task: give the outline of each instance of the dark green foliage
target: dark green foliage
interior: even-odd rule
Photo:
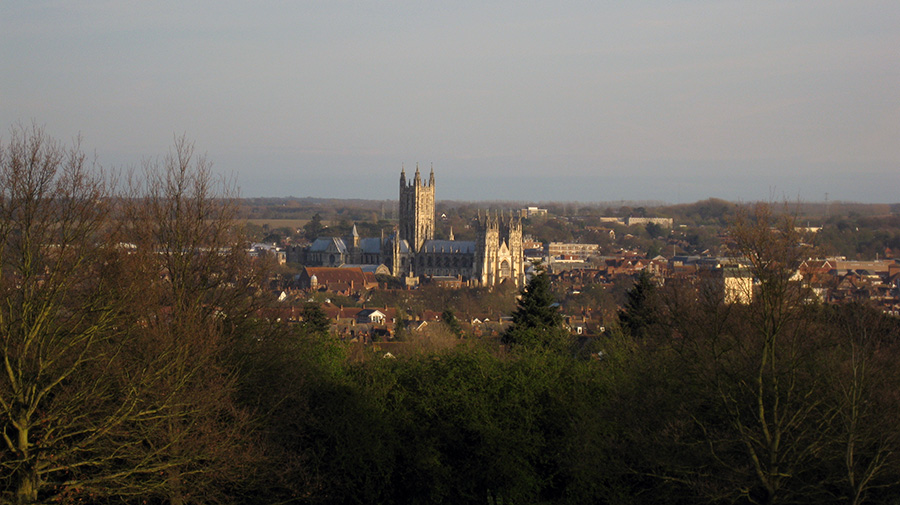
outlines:
[[[455,336],[459,337],[463,337],[463,331],[458,320],[457,320],[453,311],[449,309],[445,309],[441,315],[441,320]]]
[[[569,242],[573,239],[572,228],[567,221],[553,217],[542,216],[530,219],[525,224],[530,233],[534,236],[535,239],[544,242]]]
[[[306,302],[300,312],[301,326],[304,332],[311,335],[317,335],[323,337],[328,335],[330,331],[330,322],[318,303],[311,302]]]
[[[660,320],[656,286],[648,272],[642,271],[635,282],[633,287],[627,292],[627,297],[624,308],[619,314],[619,319],[624,330],[630,335],[637,338],[643,338],[648,336],[650,331]]]
[[[562,326],[563,320],[550,288],[549,278],[544,270],[539,269],[522,291],[518,306],[512,317],[514,323],[503,336],[502,341],[508,345],[534,349],[541,348],[550,348],[561,351],[565,350],[569,344],[569,333]]]
[[[646,224],[645,228],[648,235],[651,239],[655,239],[655,238],[663,236],[665,232],[664,228],[660,225],[656,223],[651,222],[651,223]]]
[[[604,421],[592,415],[605,397],[600,382],[590,380],[592,364],[585,362],[575,365],[565,358],[547,354],[526,356],[514,361],[502,361],[481,351],[464,351],[429,356],[416,360],[383,361],[360,370],[359,378],[374,386],[367,393],[384,402],[383,415],[395,432],[392,436],[381,435],[396,442],[393,462],[383,464],[382,468],[392,468],[394,472],[384,484],[395,503],[534,503],[548,500],[560,503],[596,502],[603,495],[597,491],[607,484],[607,475],[596,475],[591,479],[582,479],[585,466],[595,470],[604,466],[602,451],[596,452]],[[567,401],[576,396],[580,401]]]
[[[546,273],[541,272],[534,276],[523,291],[516,311],[513,315],[513,324],[521,329],[531,329],[554,328],[562,325],[562,318],[556,305],[550,289],[550,282]]]
[[[314,241],[322,232],[324,228],[322,222],[322,218],[319,213],[316,213],[309,222],[304,225],[304,233],[306,238],[310,241]]]

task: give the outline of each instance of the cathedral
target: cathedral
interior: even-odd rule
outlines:
[[[492,286],[508,281],[519,287],[525,284],[522,225],[518,216],[487,212],[479,215],[473,222],[476,232],[476,241],[458,241],[453,239],[452,230],[448,240],[434,240],[435,224],[435,180],[433,168],[427,181],[423,181],[417,166],[413,179],[408,182],[405,170],[400,169],[399,222],[391,236],[378,238],[360,238],[354,225],[350,238],[320,237],[305,251],[303,262],[309,266],[339,266],[346,265],[379,267],[383,265],[393,276],[410,279],[424,277],[453,277],[465,280],[469,285]]]

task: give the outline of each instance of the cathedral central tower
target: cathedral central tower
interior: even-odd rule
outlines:
[[[399,216],[399,228],[400,238],[406,240],[413,253],[417,253],[425,242],[433,239],[435,226],[435,184],[433,167],[427,184],[423,182],[417,165],[413,181],[408,186],[406,178],[405,170],[401,168],[400,183]]]

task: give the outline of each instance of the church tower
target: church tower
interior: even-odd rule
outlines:
[[[499,243],[500,233],[498,220],[489,211],[482,217],[480,211],[476,225],[476,239],[474,265],[474,271],[475,277],[482,286],[492,286],[498,283],[499,272],[497,270],[497,262],[499,255]]]
[[[421,176],[417,165],[413,181],[407,186],[405,170],[401,169],[400,181],[399,226],[400,238],[406,240],[412,252],[417,253],[421,248],[426,240],[433,240],[435,225],[435,212],[434,208],[435,196],[435,184],[433,167],[427,184],[422,182]]]
[[[479,214],[476,226],[476,238],[474,258],[474,276],[482,286],[493,286],[505,281],[511,282],[518,287],[525,286],[524,269],[523,238],[521,220],[511,213],[508,217],[499,212],[492,215],[489,210],[484,217]]]

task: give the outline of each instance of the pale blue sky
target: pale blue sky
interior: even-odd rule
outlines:
[[[187,134],[223,174],[234,174],[244,196],[298,196],[396,198],[399,167],[436,167],[439,199],[574,200],[582,201],[655,200],[686,202],[715,196],[733,200],[817,199],[900,202],[900,2],[856,0],[634,1],[289,1],[277,2],[105,1],[0,1],[0,137],[17,121],[41,123],[54,136],[66,140],[76,135],[108,166],[138,165],[141,159],[165,153],[175,135]]]

